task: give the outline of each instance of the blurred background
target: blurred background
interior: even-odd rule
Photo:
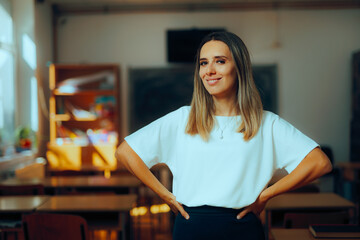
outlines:
[[[114,99],[110,99],[112,111],[117,117],[106,127],[116,132],[116,144],[120,143],[124,137],[153,120],[180,106],[190,104],[192,87],[193,58],[181,54],[198,44],[198,39],[206,33],[215,30],[228,30],[240,36],[247,46],[251,55],[255,78],[267,109],[278,114],[321,145],[330,150],[333,163],[359,162],[360,136],[360,76],[360,1],[356,0],[227,0],[221,1],[203,0],[0,0],[0,169],[2,179],[14,176],[14,170],[41,156],[47,162],[51,132],[52,110],[50,100],[58,83],[66,78],[56,66],[104,65],[109,64],[117,68],[113,71],[116,83],[112,87],[116,93]],[[357,199],[351,189],[345,187],[344,196],[352,200]],[[333,179],[325,189],[333,191]],[[51,66],[55,67],[52,81]],[[68,75],[66,77],[76,77],[82,74]],[[95,72],[82,72],[90,75]],[[54,131],[59,135],[59,128]]]
[[[360,49],[360,31],[358,27],[360,13],[358,1],[292,1],[256,1],[210,1],[200,0],[196,1],[124,0],[110,1],[98,0],[37,0],[1,0],[2,16],[1,20],[2,28],[1,48],[2,53],[1,70],[1,115],[0,128],[7,133],[3,138],[11,138],[12,132],[20,125],[31,125],[33,130],[41,132],[38,140],[40,155],[44,155],[46,150],[43,146],[49,140],[48,101],[50,95],[49,84],[49,63],[114,63],[120,65],[121,121],[122,137],[129,133],[129,114],[131,107],[129,92],[131,69],[142,68],[165,68],[178,65],[167,60],[167,30],[224,29],[235,33],[241,37],[249,48],[254,66],[272,65],[276,67],[276,87],[277,113],[300,129],[319,143],[329,145],[333,150],[335,162],[350,161],[350,139],[351,133],[353,80],[352,75],[352,55]],[[37,94],[39,94],[39,106],[37,106]]]

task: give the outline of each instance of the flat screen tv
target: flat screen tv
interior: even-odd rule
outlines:
[[[222,31],[226,30],[223,28],[214,28],[212,29],[199,29],[177,30],[167,30],[167,59],[169,63],[191,63],[195,62],[196,51],[203,38],[208,34],[213,32]]]

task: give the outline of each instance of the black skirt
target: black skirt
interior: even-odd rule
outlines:
[[[254,213],[249,213],[241,219],[237,219],[236,217],[243,209],[235,209],[209,206],[191,207],[184,206],[185,211],[191,216],[188,221],[179,213],[176,217],[173,232],[173,240],[264,240],[265,238],[264,230],[261,222]]]

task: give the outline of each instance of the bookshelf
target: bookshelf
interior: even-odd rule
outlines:
[[[51,93],[49,101],[50,140],[47,146],[47,156],[49,167],[53,169],[76,170],[91,166],[107,169],[116,169],[116,161],[114,154],[119,141],[120,131],[120,123],[119,119],[120,111],[119,84],[119,69],[117,65],[113,64],[80,64],[76,65],[64,64],[51,64],[49,71],[49,85]]]

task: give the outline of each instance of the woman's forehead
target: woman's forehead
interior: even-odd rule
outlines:
[[[231,53],[228,46],[223,42],[221,41],[215,40],[211,40],[203,45],[200,52],[200,58],[205,58],[217,56],[224,56],[231,57]]]

